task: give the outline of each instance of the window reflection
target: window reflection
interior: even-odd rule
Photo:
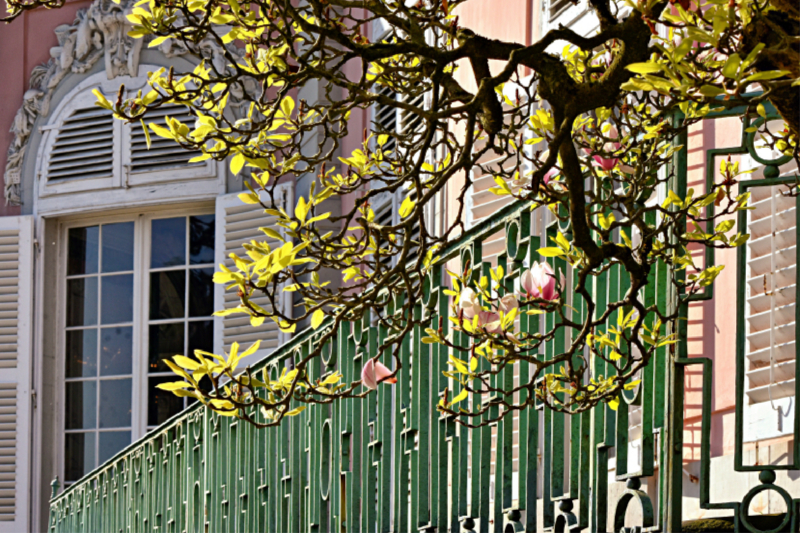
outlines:
[[[214,310],[213,293],[213,280],[214,268],[207,268],[203,269],[190,269],[189,292],[189,317],[210,317]]]
[[[133,327],[123,327],[105,328],[101,329],[100,375],[104,376],[119,375],[130,375],[132,372],[132,361]]]
[[[80,330],[68,331],[66,337],[66,378],[81,377],[91,377],[97,375],[97,331],[94,329]]]
[[[68,229],[66,262],[65,379],[65,480],[73,482],[126,447],[139,430],[132,424],[146,404],[134,406],[134,344],[146,349],[148,373],[141,381],[146,403],[147,426],[159,424],[186,407],[185,399],[155,388],[158,383],[177,379],[162,361],[177,354],[190,354],[196,349],[213,351],[213,292],[215,217],[210,214],[148,220],[150,237],[143,251],[151,266],[143,272],[138,270],[137,221],[127,221]],[[138,326],[136,316],[140,305],[145,305],[146,323]],[[149,295],[136,296],[135,286],[149,286]],[[133,342],[136,334],[147,335],[143,345]]]
[[[103,272],[110,272],[129,271],[133,270],[134,236],[134,222],[125,222],[122,223],[103,225],[102,230],[102,260]]]
[[[73,275],[92,274],[98,272],[98,255],[99,233],[99,226],[91,226],[93,227],[75,228],[71,228],[68,233],[68,250],[67,275]]]
[[[65,480],[74,481],[130,442],[132,418],[133,319],[134,297],[134,221],[68,229],[65,360],[66,379],[65,390]],[[121,431],[107,432],[104,428],[119,428]],[[100,379],[118,375],[121,379]]]
[[[96,276],[89,278],[81,278],[68,280],[67,285],[67,326],[85,326],[97,324],[98,285]]]
[[[65,436],[65,480],[68,482],[76,481],[95,467],[95,433],[70,433]]]
[[[99,428],[113,428],[130,427],[132,418],[132,379],[109,379],[100,381]]]
[[[132,322],[133,318],[133,274],[122,274],[124,275],[103,276],[102,279],[101,291],[102,289],[101,320],[101,324],[111,324]]]
[[[185,314],[185,277],[186,275],[185,270],[173,270],[150,273],[150,319],[183,318]]]
[[[150,279],[150,315],[148,366],[150,374],[148,385],[148,425],[153,426],[161,423],[186,407],[187,401],[172,394],[155,388],[158,383],[165,381],[175,381],[175,376],[162,361],[177,354],[192,355],[195,349],[213,351],[213,321],[208,319],[213,312],[213,290],[215,222],[214,214],[188,217],[153,220],[150,245],[152,251]],[[188,255],[168,254],[158,250],[166,241],[176,246],[188,243]]]
[[[159,268],[185,264],[186,250],[186,217],[177,217],[179,218],[157,219],[152,221],[151,232],[152,243],[151,250],[151,268]]]
[[[190,264],[194,265],[212,263],[214,262],[215,222],[215,215],[204,215],[202,216],[194,216],[189,218],[190,248]]]

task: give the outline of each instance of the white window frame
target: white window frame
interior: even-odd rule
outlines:
[[[55,318],[57,335],[56,404],[56,420],[58,439],[56,446],[57,470],[62,479],[66,480],[65,474],[66,462],[65,452],[66,438],[65,434],[66,420],[66,328],[68,237],[70,228],[134,221],[134,279],[133,340],[131,442],[135,441],[147,433],[147,404],[149,330],[149,288],[151,223],[153,219],[215,214],[215,207],[213,203],[204,202],[191,205],[184,204],[152,209],[126,212],[118,214],[100,213],[91,216],[73,217],[61,221],[58,228],[57,289]],[[220,318],[214,316],[215,323]],[[216,323],[213,330],[216,336]]]
[[[62,181],[48,182],[47,175],[50,156],[63,123],[77,110],[94,107],[96,99],[92,91],[99,90],[110,100],[116,100],[120,84],[124,84],[126,89],[124,97],[132,96],[140,89],[147,90],[146,72],[162,68],[157,65],[140,65],[138,77],[120,77],[109,81],[104,71],[88,77],[67,94],[51,112],[48,122],[39,129],[43,135],[38,149],[35,171],[37,182],[35,189],[37,195],[35,211],[40,214],[46,212],[65,212],[63,195],[81,195],[80,203],[86,206],[96,206],[102,208],[116,208],[121,204],[140,205],[144,202],[154,202],[154,198],[197,199],[202,196],[211,197],[225,192],[226,171],[224,163],[210,159],[200,164],[189,167],[147,172],[130,172],[132,127],[142,127],[139,123],[128,125],[114,118],[114,150],[113,175],[108,178],[71,179]],[[186,180],[194,180],[193,186],[187,191],[185,185]]]

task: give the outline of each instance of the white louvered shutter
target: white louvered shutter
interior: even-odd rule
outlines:
[[[113,175],[114,159],[114,118],[110,111],[96,107],[77,110],[65,120],[59,131],[49,157],[47,172],[47,180],[52,181],[91,178],[109,177]]]
[[[244,258],[245,252],[241,245],[252,240],[267,241],[273,249],[284,244],[276,239],[269,238],[258,228],[267,226],[282,231],[275,224],[275,217],[267,216],[260,205],[245,204],[238,197],[239,192],[217,197],[216,212],[216,233],[215,257],[217,265],[224,264],[229,268],[234,269],[234,262],[229,256],[232,252]],[[261,350],[239,363],[242,368],[253,363],[276,348],[288,339],[287,335],[283,334],[272,320],[265,320],[261,326],[255,327],[250,325],[249,315],[244,314],[234,314],[223,317],[215,317],[215,352],[228,351],[233,342],[237,342],[244,349],[257,340],[261,340]],[[215,310],[238,306],[239,299],[236,290],[225,291],[225,285],[215,285]],[[289,184],[279,186],[280,193],[276,198],[282,198],[283,208],[291,214],[293,207],[293,187]],[[286,312],[290,309],[291,302],[290,293],[286,293],[281,304]],[[263,297],[252,300],[262,307],[269,308],[268,299]]]
[[[795,390],[797,267],[797,219],[796,198],[783,196],[780,191],[786,191],[786,187],[758,187],[751,189],[749,230],[751,237],[747,245],[747,262],[746,317],[747,394],[751,404],[770,403],[793,395]]]
[[[379,198],[376,202],[374,222],[380,226],[390,226],[395,224],[396,208],[397,204],[393,200],[393,196],[387,195],[382,200]],[[390,269],[394,264],[395,256],[389,255],[381,255],[381,263]]]
[[[33,216],[28,216],[14,217],[0,217],[0,533],[29,531],[29,484],[31,417],[31,385],[33,282]]]
[[[394,132],[398,131],[398,123],[397,108],[390,105],[386,105],[378,103],[373,108],[373,126],[376,133],[387,132]],[[395,98],[395,93],[390,87],[378,85],[375,88],[376,93],[391,98]],[[384,152],[392,152],[396,146],[396,141],[391,135],[382,148]]]
[[[140,125],[133,125],[131,132],[131,143],[130,166],[131,172],[154,172],[168,170],[177,167],[185,168],[189,166],[203,166],[205,163],[187,163],[191,158],[201,155],[201,152],[192,152],[186,150],[173,140],[161,138],[151,132],[151,145],[148,150],[145,134]],[[146,124],[153,123],[167,128],[166,120],[168,116],[192,128],[196,120],[187,107],[173,104],[164,106],[149,112],[145,120]]]

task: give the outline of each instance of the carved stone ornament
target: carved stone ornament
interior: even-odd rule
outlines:
[[[29,81],[30,89],[23,95],[23,102],[15,116],[10,129],[14,136],[10,145],[4,175],[6,205],[21,205],[20,184],[24,158],[35,120],[48,115],[51,96],[58,85],[69,73],[82,74],[89,70],[103,56],[108,80],[127,75],[134,77],[138,75],[139,57],[144,40],[131,38],[127,34],[132,27],[126,18],[136,0],[121,0],[118,5],[111,0],[95,0],[89,8],[79,10],[73,23],[61,25],[54,29],[59,45],[50,49],[51,58],[45,63],[34,68]],[[181,43],[173,43],[174,39],[169,39],[158,47],[166,57],[192,55],[214,63],[221,71],[226,69],[224,55],[216,43],[208,39],[190,49]]]

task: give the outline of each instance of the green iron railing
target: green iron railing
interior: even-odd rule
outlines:
[[[50,531],[149,531],[403,531],[418,530],[535,531],[538,525],[562,531],[578,527],[602,530],[610,512],[622,518],[631,499],[642,501],[646,526],[655,519],[648,495],[639,490],[639,478],[653,476],[658,455],[655,435],[665,422],[667,355],[665,347],[647,369],[637,393],[615,411],[603,405],[590,412],[572,416],[532,407],[489,426],[469,430],[435,411],[435,402],[448,384],[445,346],[420,342],[422,326],[401,347],[402,366],[396,386],[383,386],[366,398],[314,406],[270,429],[258,430],[244,422],[220,416],[197,405],[176,416],[52,499]],[[525,260],[538,260],[538,237],[532,236],[529,206],[514,203],[464,236],[444,259],[460,255],[462,261],[483,265],[474,275],[488,275],[489,262],[482,262],[481,240],[505,228],[507,249],[499,258],[510,283],[521,273]],[[383,328],[363,324],[341,329],[319,364],[353,377],[387,336]],[[433,270],[429,300],[414,311],[434,322],[449,312],[443,263]],[[305,331],[257,366],[268,368],[275,378],[284,364],[308,351],[319,333]],[[596,279],[594,290],[600,310],[628,288],[618,266],[613,266],[607,274]],[[629,408],[640,408],[642,454],[639,469],[628,472]],[[617,479],[630,481],[617,509],[607,505],[609,451],[616,449]],[[527,364],[516,364],[494,378],[509,389],[516,378],[527,383],[532,371]],[[668,285],[666,268],[659,268],[645,298],[668,303],[670,295],[657,292]],[[539,316],[522,315],[520,329],[531,332],[538,327]],[[562,334],[545,350],[545,358],[563,350],[566,340]],[[606,374],[603,360],[596,361],[595,375]],[[455,341],[466,347],[469,340],[459,332]],[[546,328],[553,328],[553,316],[547,318]]]
[[[446,347],[421,342],[422,325],[400,347],[402,366],[396,385],[382,387],[364,399],[316,405],[272,428],[262,430],[195,405],[152,431],[58,495],[56,482],[50,509],[51,532],[145,531],[276,532],[334,531],[342,532],[475,531],[622,531],[629,508],[635,508],[638,531],[679,531],[681,523],[684,368],[689,365],[703,366],[703,402],[700,491],[702,507],[732,509],[738,527],[754,531],[746,515],[749,502],[711,503],[709,497],[710,470],[711,360],[687,357],[686,321],[678,322],[679,345],[661,348],[642,373],[639,387],[626,395],[615,412],[605,404],[572,416],[535,406],[506,417],[492,425],[470,430],[436,411],[435,405],[446,386]],[[482,241],[505,229],[506,251],[497,258],[510,282],[520,274],[526,261],[538,260],[538,237],[532,234],[530,210],[526,205],[512,204],[463,236],[443,259],[458,257],[476,266],[474,275],[488,275],[489,262],[483,261]],[[373,356],[388,333],[382,328],[363,323],[341,328],[312,373],[337,370],[347,378],[357,376],[366,358]],[[443,262],[433,269],[428,299],[413,311],[436,326],[449,311]],[[256,366],[274,374],[310,349],[320,332],[304,331]],[[615,264],[595,281],[593,289],[598,311],[627,290],[626,278]],[[644,295],[646,304],[657,303],[665,310],[676,301],[666,266],[658,265]],[[496,384],[511,388],[516,380],[526,383],[533,369],[519,362],[494,377]],[[740,339],[737,379],[737,407],[743,399],[743,356]],[[776,488],[770,467],[760,467],[763,483],[750,492]],[[677,156],[678,188],[686,186],[686,151]],[[521,315],[520,330],[532,332],[539,327],[539,316]],[[562,334],[546,347],[543,357],[562,351],[567,340]],[[789,496],[787,517],[794,524],[799,503]],[[592,375],[606,375],[605,362],[597,358]],[[456,332],[455,342],[467,347],[468,339]],[[614,479],[627,484],[608,484],[613,459]],[[753,149],[744,139],[739,154]],[[551,313],[543,325],[552,329],[554,318]],[[737,445],[741,438],[741,423],[737,420]],[[523,390],[515,402],[528,401]],[[575,304],[577,315],[586,311]]]

